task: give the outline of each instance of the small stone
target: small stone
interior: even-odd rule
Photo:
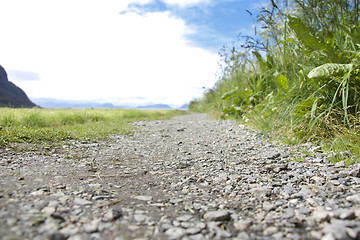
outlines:
[[[346,231],[346,225],[347,223],[341,220],[333,221],[332,219],[331,224],[327,223],[326,222],[325,226],[322,230],[327,236],[327,234],[331,234],[334,238],[335,239],[349,239],[349,237]]]
[[[330,220],[329,219],[329,213],[324,210],[317,210],[315,211],[314,211],[311,217],[313,221],[320,223],[326,221]]]
[[[142,214],[135,214],[134,216],[134,220],[137,222],[144,222],[147,218],[147,216]]]
[[[45,215],[50,215],[56,211],[55,207],[48,206],[44,208],[41,210],[41,212],[47,214]]]
[[[152,200],[152,196],[135,196],[134,198],[138,200],[145,201],[151,201]]]
[[[269,202],[264,202],[263,205],[263,210],[268,211],[274,210],[276,207],[276,205]]]
[[[302,187],[301,185],[301,190],[297,193],[294,194],[290,197],[295,198],[301,198],[305,199],[312,195],[312,190],[308,187],[310,186],[307,186],[303,185]]]
[[[83,228],[85,232],[90,233],[96,232],[98,229],[99,224],[101,220],[99,219],[95,219],[93,220],[89,223],[84,224]]]
[[[346,231],[349,236],[353,239],[360,239],[360,227],[356,227],[358,228],[346,228]]]
[[[293,209],[288,208],[286,209],[285,209],[281,215],[282,218],[288,219],[294,217],[295,213]]]
[[[229,211],[225,210],[220,210],[216,211],[210,211],[204,214],[204,219],[208,221],[224,221],[229,220],[231,216]]]
[[[36,191],[35,191],[31,193],[30,194],[30,195],[35,196],[43,196],[44,195],[44,191],[41,189]]]
[[[263,231],[264,235],[267,235],[265,236],[271,235],[278,232],[279,231],[278,227],[272,226],[271,227],[267,227],[264,231],[264,233]]]
[[[360,168],[356,168],[356,169],[351,170],[349,174],[351,176],[359,178],[360,176]]]
[[[360,194],[356,194],[346,197],[346,200],[354,203],[360,204]]]
[[[251,239],[249,235],[247,235],[249,234],[245,232],[241,232],[237,235],[237,239],[242,240],[250,240]]]
[[[190,235],[188,238],[191,240],[203,240],[206,238],[201,234],[197,234],[195,235]]]
[[[75,204],[80,205],[91,205],[92,203],[93,202],[83,199],[79,198],[75,198],[74,201]]]
[[[121,217],[122,215],[122,211],[120,210],[114,209],[110,209],[105,213],[104,218],[104,220],[107,221],[113,221]]]
[[[243,231],[247,230],[252,223],[252,220],[250,219],[243,219],[245,220],[240,220],[234,223],[234,227],[238,230]]]
[[[341,212],[339,216],[340,219],[344,219],[351,220],[355,218],[356,218],[355,212],[351,210],[345,210]]]
[[[321,236],[321,240],[336,240],[336,239],[333,235],[332,233],[329,233],[325,234],[322,238]]]
[[[73,224],[70,224],[66,226],[60,230],[60,233],[64,234],[66,236],[71,236],[77,234],[79,231],[79,227],[77,227],[77,226]]]
[[[38,230],[40,234],[41,233],[45,233],[49,234],[50,233],[57,232],[59,229],[59,223],[53,219],[51,218],[47,218],[43,224],[42,223]]]
[[[186,228],[186,233],[190,235],[193,235],[197,234],[201,232],[201,229],[200,228],[192,227],[187,229]]]
[[[67,238],[64,234],[57,232],[56,233],[52,233],[49,237],[49,240],[66,240]]]
[[[192,220],[192,215],[185,215],[183,216],[177,217],[176,220],[180,222],[186,222],[190,220],[191,218]]]
[[[186,230],[182,228],[178,227],[174,227],[172,228],[171,228],[167,230],[166,230],[165,234],[168,235],[169,239],[179,239],[183,237],[186,233]]]
[[[337,162],[335,165],[335,167],[341,168],[346,167],[346,162],[344,161],[339,161],[341,162]]]

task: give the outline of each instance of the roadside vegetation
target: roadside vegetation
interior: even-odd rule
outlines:
[[[90,141],[97,141],[105,138],[113,134],[126,134],[131,132],[130,122],[143,120],[168,119],[177,115],[183,114],[186,112],[175,110],[142,110],[120,109],[22,109],[0,108],[0,125],[2,129],[0,131],[0,146],[10,146],[15,143],[27,143],[40,146],[46,145],[50,147],[67,140]]]
[[[224,118],[234,118],[246,122],[263,133],[289,144],[297,144],[311,141],[321,145],[324,151],[351,151],[349,162],[359,161],[360,151],[360,45],[359,0],[271,0],[266,8],[261,9],[260,14],[255,17],[256,24],[255,37],[240,36],[238,43],[233,46],[224,46],[220,53],[222,58],[221,64],[222,71],[218,80],[214,87],[206,91],[201,99],[191,102],[190,111],[217,112]]]

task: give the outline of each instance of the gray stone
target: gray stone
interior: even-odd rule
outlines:
[[[356,194],[346,197],[346,200],[354,203],[360,204],[360,194]]]
[[[93,202],[83,199],[79,198],[75,198],[74,201],[75,204],[80,205],[91,205],[92,203]]]
[[[210,211],[204,214],[204,219],[208,221],[223,221],[230,220],[231,216],[229,211],[227,210],[220,210],[216,211]]]
[[[165,234],[168,235],[169,239],[179,239],[185,235],[186,234],[186,230],[182,228],[178,227],[174,227],[172,228],[171,228],[167,230],[166,230]]]
[[[135,199],[143,201],[151,201],[152,200],[152,196],[134,196]]]
[[[253,221],[250,219],[243,219],[245,220],[240,220],[236,222],[234,222],[234,226],[237,230],[242,231],[246,231],[251,225]]]
[[[285,208],[287,209],[284,209],[281,215],[281,217],[286,219],[293,218],[295,214],[294,210],[290,208]]]
[[[147,216],[142,214],[135,214],[134,216],[134,220],[137,222],[143,222],[147,220]]]
[[[329,213],[327,211],[320,209],[315,211],[314,211],[311,216],[311,219],[316,222],[319,223],[323,223],[321,222],[327,221],[331,218],[329,218]]]
[[[109,209],[104,215],[104,216],[103,220],[106,221],[113,221],[121,217],[122,216],[122,212],[121,210],[113,209]]]
[[[83,227],[84,231],[88,233],[92,233],[97,231],[98,229],[99,224],[101,220],[99,219],[95,219],[93,220],[89,223],[84,224]]]

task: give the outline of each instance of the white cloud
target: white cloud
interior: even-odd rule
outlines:
[[[20,79],[10,79],[22,88],[31,97],[55,98],[81,100],[133,98],[139,96],[153,101],[162,100],[167,103],[181,104],[201,95],[201,86],[209,87],[214,84],[215,73],[217,69],[217,54],[203,49],[190,46],[184,37],[189,30],[184,21],[170,16],[167,12],[148,13],[143,15],[139,15],[133,12],[118,14],[120,10],[125,10],[131,1],[102,0],[31,0],[3,0],[0,9],[0,27],[2,34],[0,41],[0,62],[6,69],[36,72],[40,77],[40,81],[20,81]]]
[[[162,1],[169,5],[175,5],[181,7],[185,7],[199,4],[204,3],[208,3],[211,1],[209,0],[164,0]]]

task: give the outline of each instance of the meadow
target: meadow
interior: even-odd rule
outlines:
[[[259,15],[254,17],[255,31],[253,36],[240,36],[239,41],[230,46],[224,46],[220,53],[222,70],[219,74],[219,78],[215,86],[207,90],[202,97],[190,103],[190,111],[215,112],[220,118],[233,118],[245,122],[263,133],[288,144],[297,144],[307,142],[312,142],[322,147],[323,151],[349,151],[353,154],[352,161],[359,161],[360,151],[360,27],[359,10],[360,4],[358,0],[310,0],[306,1],[294,0],[269,0],[267,6],[262,8]]]
[[[123,109],[42,109],[38,108],[34,109],[24,109],[0,108],[0,125],[2,128],[0,131],[0,146],[9,146],[13,143],[23,143],[55,145],[60,142],[69,140],[90,141],[96,141],[104,139],[113,134],[125,134],[130,133],[132,129],[129,123],[134,121],[162,119],[168,119],[176,115],[185,114],[185,111],[173,110],[145,110]]]

